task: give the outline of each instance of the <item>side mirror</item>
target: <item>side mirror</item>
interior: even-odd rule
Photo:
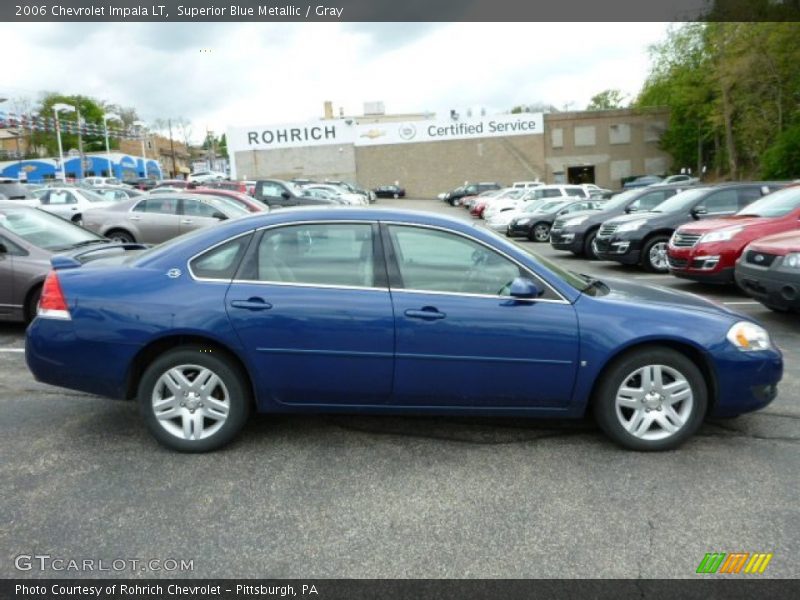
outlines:
[[[211,216],[214,218],[221,221],[229,219],[226,215],[221,212],[216,212]]]
[[[537,298],[542,295],[543,291],[530,279],[521,277],[517,277],[512,281],[509,293],[511,297],[522,299],[530,299]]]
[[[630,214],[637,211],[637,208],[633,206],[629,206],[625,208],[625,212],[626,214]]]
[[[690,212],[691,216],[695,219],[699,219],[699,216],[708,214],[708,212],[707,208],[700,206],[693,208]]]
[[[281,197],[285,199],[289,199],[291,196],[289,192],[285,190],[281,193]]]
[[[0,242],[0,254],[4,254],[8,253],[8,249],[4,243]]]

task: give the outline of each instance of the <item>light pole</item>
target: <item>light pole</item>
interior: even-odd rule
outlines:
[[[133,123],[139,130],[141,145],[143,164],[143,171],[142,176],[147,179],[146,152],[145,146],[146,128],[146,124],[142,121],[138,120]]]
[[[53,109],[55,120],[57,136],[59,152],[59,157],[61,169],[61,181],[66,182],[65,166],[64,161],[60,127],[59,120],[59,112],[63,111],[66,112],[76,112],[76,107],[62,103],[57,103],[53,105]]]
[[[107,113],[103,115],[103,119],[105,134],[105,142],[107,155],[108,169],[108,177],[113,177],[112,162],[110,155],[110,150],[108,128],[108,120],[111,119],[117,120],[121,120],[117,114],[111,113]]]

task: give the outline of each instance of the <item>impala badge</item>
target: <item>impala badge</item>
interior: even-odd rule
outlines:
[[[171,269],[167,271],[167,276],[170,278],[175,279],[180,277],[182,273],[180,269],[176,268]]]

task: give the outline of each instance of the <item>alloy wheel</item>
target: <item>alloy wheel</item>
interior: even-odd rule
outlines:
[[[667,242],[658,242],[651,247],[649,253],[649,260],[651,265],[654,270],[662,272],[667,271],[668,269],[667,249],[668,245]]]

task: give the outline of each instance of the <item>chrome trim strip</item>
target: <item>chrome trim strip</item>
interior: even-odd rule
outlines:
[[[447,360],[463,362],[494,362],[517,363],[553,364],[558,365],[572,365],[575,361],[521,358],[507,357],[475,356],[447,355],[408,353],[397,353],[395,358],[404,358],[432,360]]]
[[[354,290],[370,290],[388,292],[389,288],[361,286],[350,286],[327,284],[299,283],[253,280],[241,280],[235,279],[229,282],[233,284],[268,285],[287,287],[316,288],[329,289]]]
[[[394,358],[393,352],[375,352],[353,351],[320,350],[306,349],[278,348],[271,348],[257,347],[256,350],[263,353],[278,354],[320,355],[327,356],[331,356],[377,358]]]

